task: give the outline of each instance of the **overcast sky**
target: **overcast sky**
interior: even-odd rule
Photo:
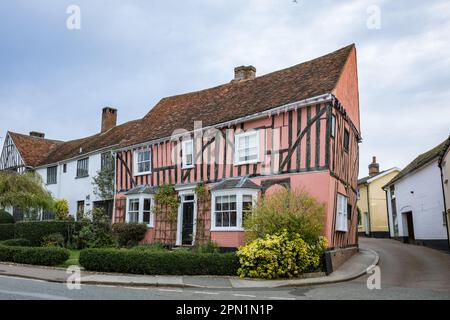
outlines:
[[[143,117],[162,97],[206,88],[229,82],[233,76],[233,67],[241,65],[254,65],[260,75],[290,66],[322,55],[352,43],[357,43],[358,57],[362,134],[360,174],[365,175],[372,155],[377,155],[381,168],[403,167],[417,155],[442,142],[450,133],[450,1],[386,1],[238,0],[182,1],[66,0],[3,0],[0,5],[0,136],[4,137],[7,130],[26,133],[32,130],[45,132],[48,138],[64,140],[77,138],[98,133],[102,106],[110,105],[119,108],[119,123]],[[69,30],[66,26],[68,5],[78,5],[81,10],[81,30]],[[374,9],[379,8],[381,13],[380,29],[376,28]]]

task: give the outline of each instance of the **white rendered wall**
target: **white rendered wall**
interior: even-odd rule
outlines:
[[[395,190],[399,235],[393,235],[393,227],[390,197],[388,203],[389,217],[389,221],[391,229],[391,236],[408,236],[406,220],[404,213],[411,211],[413,215],[414,235],[417,240],[438,240],[447,239],[447,232],[446,227],[443,222],[443,212],[444,208],[443,199],[443,195],[439,168],[436,160],[431,163],[408,175],[395,183]]]
[[[96,154],[89,156],[89,176],[84,178],[76,178],[77,166],[77,160],[67,162],[67,172],[63,173],[63,163],[58,165],[57,174],[57,184],[47,185],[47,189],[51,192],[54,198],[59,199],[66,199],[69,203],[69,214],[75,217],[77,210],[77,201],[85,201],[85,208],[84,210],[85,214],[92,210],[93,202],[100,200],[94,195],[93,179],[101,168],[101,154]],[[40,174],[45,184],[47,181],[47,168],[43,168],[36,171]]]

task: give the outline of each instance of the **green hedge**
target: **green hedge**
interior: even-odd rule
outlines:
[[[5,240],[13,239],[14,237],[15,224],[0,224],[0,241]]]
[[[137,244],[144,239],[146,233],[148,228],[146,224],[132,223],[117,223],[112,226],[112,231],[114,235],[117,239],[118,245],[122,247],[128,246],[132,246]]]
[[[69,252],[67,249],[59,248],[52,248],[30,247],[20,247],[0,245],[0,261],[34,265],[53,266],[58,265],[68,260],[69,256]]]
[[[0,245],[9,246],[18,246],[27,247],[31,246],[31,242],[29,240],[25,239],[8,239],[10,240],[5,240],[0,242]]]
[[[0,224],[11,224],[15,223],[15,220],[13,216],[3,209],[0,209]]]
[[[52,234],[59,233],[63,235],[66,242],[69,240],[71,234],[76,230],[80,230],[82,226],[80,222],[66,221],[28,221],[24,222],[16,222],[15,227],[14,238],[26,239],[30,241],[33,245],[39,245],[45,236]]]
[[[86,249],[81,251],[79,262],[85,268],[92,271],[125,273],[155,275],[236,275],[239,263],[234,253],[218,254],[203,254],[191,252],[159,252],[119,249]]]

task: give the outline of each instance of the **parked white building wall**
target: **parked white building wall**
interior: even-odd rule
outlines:
[[[395,196],[397,216],[398,233],[395,233],[396,228],[394,225],[391,203],[391,198],[388,190],[388,202],[389,220],[391,237],[408,237],[408,227],[406,215],[408,212],[412,212],[415,240],[447,240],[447,230],[443,218],[443,213],[444,205],[440,174],[437,158],[436,160],[413,172],[395,182]]]
[[[52,194],[53,197],[57,199],[66,199],[69,203],[69,211],[70,215],[76,218],[78,201],[84,201],[84,212],[85,214],[92,210],[93,204],[96,201],[100,200],[94,193],[93,178],[97,175],[101,168],[101,153],[83,156],[79,159],[71,160],[67,162],[62,162],[57,165],[57,184],[47,184],[47,171],[48,167],[38,168],[35,170],[42,178],[47,188]],[[77,178],[77,166],[78,160],[89,158],[88,175],[87,177]],[[64,171],[64,164],[68,165],[65,173]]]

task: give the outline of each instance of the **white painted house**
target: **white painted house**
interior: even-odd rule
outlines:
[[[112,206],[113,200],[102,200],[95,195],[93,181],[98,172],[109,165],[115,166],[114,159],[109,156],[118,144],[131,133],[134,126],[139,120],[130,122],[117,126],[117,109],[107,107],[102,110],[101,132],[92,136],[67,142],[45,139],[45,134],[34,132],[26,135],[8,132],[0,158],[0,169],[22,173],[28,171],[34,171],[42,177],[43,182],[54,198],[59,199],[66,199],[69,203],[69,214],[77,219],[89,212],[96,206],[104,207],[111,215],[113,210]],[[9,209],[18,221],[24,216],[20,210]],[[50,219],[54,215],[45,212],[40,214],[40,219]]]
[[[445,145],[445,142],[425,153],[420,155],[400,172],[399,174],[383,187],[387,194],[387,204],[389,223],[390,237],[409,243],[424,245],[444,250],[448,250],[448,238],[441,179],[441,173],[438,163],[440,154]]]

